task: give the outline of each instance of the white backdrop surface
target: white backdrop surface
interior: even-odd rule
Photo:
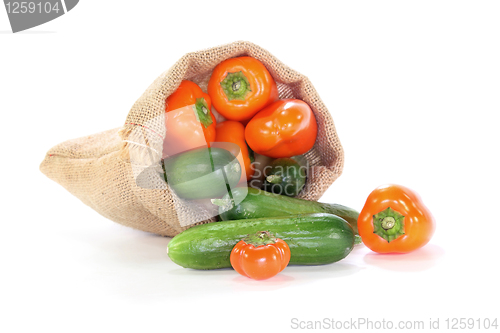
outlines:
[[[216,329],[222,332],[297,331],[314,324],[317,331],[328,331],[333,319],[352,331],[372,331],[383,325],[404,326],[407,331],[425,328],[451,329],[455,318],[467,320],[465,331],[486,331],[484,324],[499,317],[498,254],[500,179],[498,115],[500,108],[500,3],[493,1],[307,1],[202,1],[82,1],[70,12],[52,22],[12,35],[5,10],[0,9],[0,100],[3,185],[0,252],[1,332],[35,332],[43,329],[55,332],[140,332],[173,331],[190,332]],[[398,183],[416,190],[437,219],[436,235],[426,247],[407,255],[376,255],[361,245],[345,259],[332,265],[309,267],[292,266],[268,281],[252,281],[230,270],[198,271],[183,268],[172,263],[165,252],[169,239],[130,229],[102,217],[37,170],[48,148],[63,141],[121,126],[131,106],[153,80],[185,53],[244,39],[264,47],[289,66],[309,77],[332,114],[346,157],[343,174],[320,200],[339,203],[361,210],[368,193],[383,183]]]

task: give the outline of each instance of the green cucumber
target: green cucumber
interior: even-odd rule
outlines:
[[[323,203],[284,196],[252,188],[237,187],[231,190],[231,194],[234,201],[227,194],[221,199],[215,199],[211,201],[215,204],[220,206],[219,211],[221,220],[232,220],[282,216],[311,213],[327,213],[336,215],[347,221],[353,228],[356,234],[358,234],[357,225],[357,221],[359,214],[356,210],[342,205],[336,204]],[[234,206],[233,202],[237,203]]]
[[[278,158],[272,162],[269,166],[264,169],[265,173],[265,178],[263,184],[263,189],[269,192],[294,197],[301,191],[305,184],[306,180],[306,168],[299,165],[297,161],[291,158]]]
[[[198,148],[177,154],[164,160],[163,165],[165,179],[170,187],[179,197],[187,199],[197,199],[218,197],[228,193],[228,189],[236,186],[241,176],[241,168],[236,158],[227,150],[220,148]]]
[[[351,226],[344,220],[336,215],[326,214],[306,214],[283,217],[252,219],[216,222],[195,226],[180,233],[169,242],[167,250],[169,256],[173,262],[183,267],[197,269],[214,269],[231,267],[230,254],[233,247],[246,236],[261,231],[268,231],[286,242],[290,248],[291,254],[290,265],[317,265],[333,263],[346,257],[354,247],[354,232]]]

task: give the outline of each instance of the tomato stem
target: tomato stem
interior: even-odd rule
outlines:
[[[384,210],[373,216],[374,233],[381,237],[390,243],[392,241],[405,234],[404,221],[404,216],[390,207]]]
[[[235,100],[245,100],[247,94],[251,91],[250,87],[250,83],[245,75],[240,71],[238,72],[228,73],[224,79],[220,84],[228,100],[228,101]]]
[[[244,238],[243,241],[248,244],[254,245],[254,247],[262,246],[276,243],[276,237],[268,231],[260,231],[254,234],[251,234]]]

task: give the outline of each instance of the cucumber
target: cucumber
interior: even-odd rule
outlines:
[[[227,150],[220,148],[208,148],[204,147],[187,151],[168,158],[163,161],[164,175],[167,182],[170,187],[179,197],[187,199],[197,199],[218,197],[228,193],[228,189],[236,186],[241,176],[241,168],[239,163],[235,157]]]
[[[219,205],[219,212],[221,220],[232,220],[282,216],[311,213],[327,213],[336,215],[347,221],[352,227],[357,235],[358,234],[357,221],[359,214],[356,210],[342,205],[336,204],[323,203],[284,196],[252,188],[245,188],[238,187],[230,190],[234,201],[227,195],[220,199],[211,200],[214,204]],[[237,203],[235,206],[233,202]]]
[[[265,177],[263,185],[263,189],[269,192],[294,197],[301,191],[305,184],[306,180],[306,168],[300,166],[298,162],[291,158],[278,158],[271,163],[269,167],[265,168]]]
[[[291,254],[290,264],[297,265],[317,265],[333,263],[346,257],[354,247],[354,232],[350,225],[340,217],[329,214],[305,214],[283,217],[252,219],[216,222],[196,226],[186,230],[176,236],[169,242],[167,250],[169,256],[173,262],[183,267],[198,269],[214,269],[231,267],[230,260],[230,253],[235,244],[248,235],[261,231],[268,231],[286,242],[290,248]]]

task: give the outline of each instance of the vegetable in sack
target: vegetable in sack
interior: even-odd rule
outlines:
[[[233,155],[237,156],[240,163],[242,167],[244,167],[245,172],[242,172],[240,183],[245,183],[254,175],[254,170],[251,166],[253,159],[253,153],[248,147],[245,141],[244,126],[240,122],[227,120],[217,124],[216,129],[216,133],[215,142],[228,142],[236,144],[239,148],[239,151],[233,152],[232,151]],[[238,153],[241,152],[241,155]]]
[[[306,180],[306,172],[305,167],[300,166],[298,162],[291,158],[280,158],[273,161],[268,167],[264,169],[265,173],[265,179],[263,185],[263,189],[269,192],[294,197],[301,191],[305,184]]]
[[[261,231],[255,234],[249,235],[235,245],[230,255],[230,261],[233,268],[242,275],[257,280],[262,280],[267,279],[276,275],[284,269],[288,264],[290,260],[290,249],[286,242],[276,237],[267,231]]]
[[[163,158],[174,155],[178,153],[202,146],[210,146],[210,142],[214,141],[215,135],[216,120],[211,111],[211,100],[208,94],[204,93],[196,83],[187,80],[183,80],[177,90],[166,99],[166,132],[163,147]],[[173,112],[169,117],[169,112]]]
[[[230,188],[236,186],[241,176],[241,168],[239,163],[235,157],[228,151],[224,149],[215,147],[209,148],[199,148],[178,154],[168,158],[163,161],[163,166],[165,174],[165,179],[170,187],[179,197],[187,199],[196,199],[211,198],[224,195],[228,190],[228,185]]]
[[[215,67],[209,80],[208,87],[208,93],[216,110],[228,120],[247,121],[263,108],[278,99],[278,90],[275,81],[267,69],[259,60],[246,56],[241,57],[231,58],[222,62]]]
[[[433,235],[435,228],[435,221],[431,213],[423,203],[419,195],[410,189],[400,185],[383,185],[374,190],[368,197],[358,219],[358,229],[363,242],[367,247],[376,252],[383,253],[405,253],[413,251],[427,244]]]
[[[294,99],[282,99],[271,104],[256,114],[247,125],[245,129],[245,137],[248,144],[253,151],[257,153],[275,158],[288,157],[304,154],[312,148],[316,140],[317,132],[317,125],[315,117],[311,109],[308,104],[300,100]]]

